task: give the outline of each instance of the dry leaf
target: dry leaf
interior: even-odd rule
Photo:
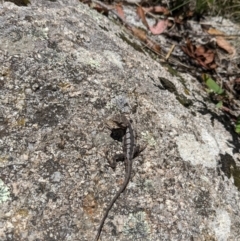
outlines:
[[[150,31],[154,34],[156,34],[154,35],[160,34],[167,28],[168,24],[168,20],[166,19],[167,20],[162,20],[158,21],[158,23],[154,26],[150,27]]]
[[[182,46],[182,50],[188,55],[193,58],[194,58],[194,49],[192,44],[188,38],[186,45],[187,46]]]
[[[231,45],[229,42],[224,39],[224,37],[218,36],[216,38],[217,44],[218,46],[228,52],[229,54],[234,55],[236,54],[236,51],[234,47],[232,46]]]
[[[155,42],[148,38],[147,37],[146,42],[147,47],[154,51],[154,52],[159,53],[161,52],[161,48],[160,48],[159,44],[155,43]]]
[[[212,28],[210,28],[206,31],[211,35],[225,35],[222,31]]]
[[[132,27],[131,30],[133,35],[134,35],[139,39],[146,44],[147,47],[155,52],[160,53],[160,51],[161,49],[159,45],[147,37],[146,32],[142,30],[135,27]]]
[[[163,13],[164,15],[168,15],[169,14],[169,10],[167,8],[160,6],[156,6],[153,8],[153,12],[156,13]]]
[[[154,6],[156,7],[143,8],[146,14],[147,12],[158,13],[164,13],[162,14],[167,15],[169,14],[169,10],[167,8],[160,6]]]
[[[117,4],[116,6],[115,4],[115,9],[117,13],[121,18],[123,20],[125,20],[125,16],[122,5],[121,4]]]
[[[147,27],[148,30],[149,28],[149,26],[146,20],[144,11],[142,7],[140,5],[137,9],[137,14],[140,18],[141,19],[143,24]]]
[[[210,49],[206,51],[203,55],[205,58],[205,63],[208,64],[212,63],[214,61],[215,53],[211,50]]]
[[[188,55],[192,58],[195,59],[198,64],[208,69],[212,69],[216,68],[216,64],[214,62],[215,53],[212,50],[208,49],[207,50],[205,46],[197,46],[197,47],[193,45],[192,44],[188,38],[186,45],[187,46],[182,46],[182,50]]]
[[[142,30],[135,27],[132,27],[131,30],[133,34],[134,35],[138,38],[143,41],[146,41],[147,37],[146,36],[146,32]]]
[[[232,46],[231,45],[223,36],[215,36],[216,38],[217,45],[221,48],[228,52],[229,54],[234,55],[236,54],[236,51],[234,47]],[[212,35],[225,35],[224,33],[216,29],[212,28],[210,28],[207,32]]]

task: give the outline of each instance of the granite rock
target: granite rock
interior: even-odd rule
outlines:
[[[187,73],[172,75],[168,69],[128,45],[119,37],[128,33],[105,17],[76,1],[58,1],[34,1],[26,7],[19,7],[7,1],[0,6],[0,193],[0,223],[0,241],[38,241],[93,240],[105,208],[124,179],[124,165],[119,165],[115,171],[109,168],[105,154],[108,149],[112,155],[114,151],[121,151],[121,144],[111,138],[110,133],[104,126],[104,120],[115,113],[123,112],[129,115],[137,132],[138,143],[148,146],[141,155],[134,160],[132,178],[125,192],[120,197],[109,214],[101,235],[101,240],[109,241],[150,240],[158,241],[169,240],[215,240],[222,241],[240,240],[240,206],[237,182],[232,175],[232,169],[239,167],[239,148],[238,137],[232,130],[231,125],[208,99],[208,95],[195,78]],[[175,86],[173,91],[168,90],[166,82]]]

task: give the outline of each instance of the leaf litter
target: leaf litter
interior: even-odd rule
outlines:
[[[240,53],[240,27],[227,20],[217,17],[212,17],[204,16],[197,11],[183,4],[170,9],[167,3],[161,5],[156,2],[150,2],[140,5],[137,0],[129,2],[125,1],[115,3],[114,1],[81,0],[83,3],[87,4],[94,9],[109,17],[119,20],[129,34],[135,37],[136,41],[142,45],[143,52],[152,51],[161,63],[167,63],[178,71],[189,72],[196,77],[202,79],[202,83],[208,90],[210,97],[219,109],[229,116],[230,120],[235,122],[235,130],[239,134],[240,125],[239,121],[240,117],[240,104],[239,100],[240,88]],[[129,20],[129,15],[135,16]]]

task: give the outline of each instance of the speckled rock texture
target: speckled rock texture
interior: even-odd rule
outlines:
[[[124,112],[131,118],[137,133],[138,143],[148,147],[133,161],[133,173],[127,189],[120,197],[109,214],[102,231],[100,240],[109,241],[117,240],[122,241],[138,240],[165,241],[185,240],[198,241],[206,240],[229,241],[240,240],[240,204],[237,180],[232,177],[231,170],[239,165],[239,150],[238,137],[232,131],[231,125],[208,99],[208,95],[194,78],[187,74],[172,75],[167,69],[147,56],[135,50],[120,38],[121,34],[126,34],[122,28],[114,24],[105,17],[76,1],[34,1],[27,7],[18,7],[8,2],[0,5],[0,241],[89,241],[94,239],[99,224],[107,205],[124,180],[124,164],[120,163],[114,171],[108,165],[106,151],[110,157],[117,151],[121,152],[121,144],[110,137],[110,131],[104,127],[104,120],[117,113]]]

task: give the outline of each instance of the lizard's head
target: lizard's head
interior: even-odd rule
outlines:
[[[120,128],[125,129],[128,125],[129,122],[128,121],[125,115],[121,114],[118,114],[114,116],[109,119],[108,118],[105,122],[107,128],[111,130],[115,129],[119,129]]]

